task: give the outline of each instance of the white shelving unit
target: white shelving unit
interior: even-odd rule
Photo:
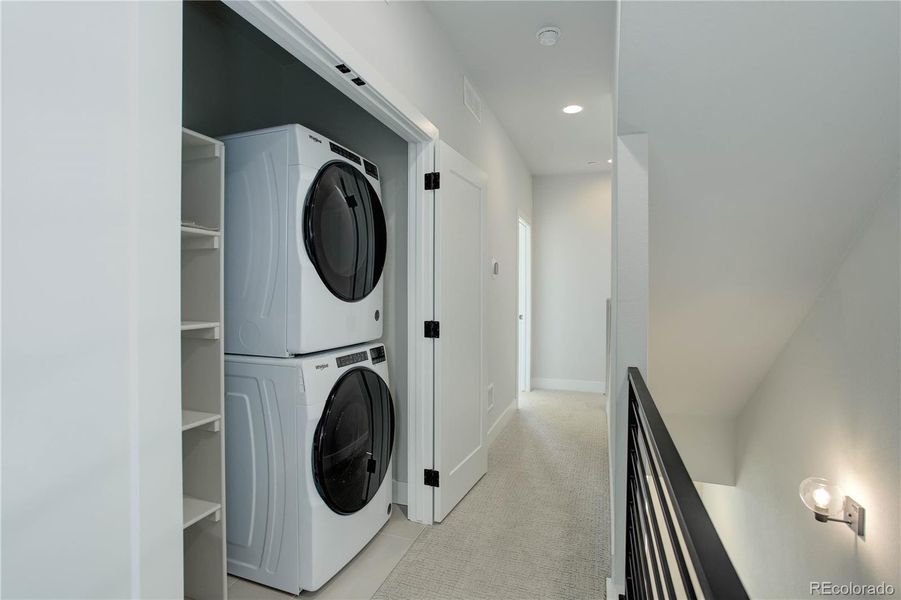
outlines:
[[[182,135],[181,271],[183,518],[184,538],[184,596],[196,600],[224,599],[227,595],[224,500],[224,452],[223,349],[221,331],[223,312],[223,262],[222,239],[224,180],[224,145],[215,139],[184,129]]]

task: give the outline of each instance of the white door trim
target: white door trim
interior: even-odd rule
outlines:
[[[519,392],[523,391],[528,392],[532,391],[531,359],[532,283],[531,279],[532,263],[531,251],[532,247],[532,227],[530,222],[520,213],[517,226],[518,242],[517,248],[518,252],[525,246],[526,257],[518,256],[517,272],[518,282],[517,288],[518,304],[524,287],[525,291],[525,308],[524,312],[525,320],[523,324],[524,340],[518,340],[517,357],[517,407],[519,400]],[[518,279],[523,276],[523,261],[525,265],[525,283]],[[525,245],[522,239],[523,225],[525,229]],[[517,323],[517,332],[519,332],[519,323]],[[521,352],[523,344],[525,352]],[[520,359],[524,363],[519,365]]]
[[[408,519],[432,525],[434,517],[434,488],[425,485],[423,476],[425,468],[431,468],[434,463],[434,342],[423,335],[423,322],[435,319],[434,306],[434,191],[424,191],[424,174],[433,171],[436,142],[409,144],[410,164],[410,204],[408,208],[408,336],[407,460],[408,470],[407,494]]]
[[[424,175],[434,169],[434,150],[439,130],[337,31],[306,2],[224,0],[228,6],[408,142],[409,170],[408,224],[408,394],[407,402],[408,470],[407,494],[408,519],[428,524],[433,522],[433,489],[424,485],[423,468],[432,466],[434,457],[433,368],[432,342],[422,336],[423,321],[432,319],[433,309],[433,192],[424,191]],[[352,70],[343,75],[336,65],[345,65]],[[366,84],[359,86],[351,81],[357,76]]]

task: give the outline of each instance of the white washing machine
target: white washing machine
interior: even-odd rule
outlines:
[[[295,594],[302,590],[315,591],[343,568],[373,537],[390,517],[392,497],[391,462],[395,424],[384,345],[372,344],[298,358],[269,358],[229,355],[225,361],[226,417],[227,564],[229,573]]]
[[[227,244],[225,248],[225,352],[237,354],[287,357],[376,340],[382,336],[383,286],[381,277],[385,262],[387,230],[380,198],[379,171],[375,164],[301,125],[288,125],[222,137],[225,147],[225,224]]]

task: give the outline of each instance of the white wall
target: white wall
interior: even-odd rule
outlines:
[[[174,598],[182,595],[181,454],[179,287],[181,8],[176,3],[2,3],[2,255],[2,398],[2,596],[12,598]]]
[[[611,239],[611,181],[609,173],[578,175],[542,176],[533,178],[532,279],[532,387],[603,392],[606,375],[606,300],[610,297]]]
[[[610,397],[606,405],[608,417],[610,468],[612,571],[608,589],[612,594],[622,593],[625,582],[626,465],[628,414],[628,368],[636,367],[645,375],[648,363],[648,334],[649,280],[648,276],[649,140],[646,134],[617,135],[614,160],[616,165],[612,211],[612,311]]]
[[[665,423],[679,451],[681,457],[693,481],[726,485],[735,485],[735,418],[721,415],[705,415],[663,414]]]
[[[518,214],[530,221],[532,210],[532,179],[525,163],[490,109],[484,107],[481,123],[477,122],[462,102],[462,83],[464,71],[446,35],[422,2],[312,2],[312,6],[338,31],[398,90],[439,128],[441,138],[488,174],[487,239],[488,260],[497,259],[501,268],[499,276],[487,280],[486,316],[485,385],[494,384],[494,406],[487,416],[489,428],[513,405],[516,394],[517,310],[517,232]]]
[[[899,291],[899,192],[896,182],[895,189],[846,258],[764,378],[760,387],[739,416],[737,428],[738,477],[735,487],[702,485],[702,497],[751,597],[769,598],[808,597],[808,580],[866,583],[887,582],[901,587],[901,539],[899,535],[899,487],[901,483],[901,411],[899,369],[901,358]],[[866,540],[858,539],[846,525],[817,523],[798,498],[798,484],[808,476],[823,476],[836,482],[866,509]]]

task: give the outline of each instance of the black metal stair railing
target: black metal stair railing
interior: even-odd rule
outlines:
[[[749,598],[743,586],[690,477],[639,370],[634,367],[628,369],[629,390],[628,421],[626,540],[626,599],[704,598],[708,600],[728,600]]]

